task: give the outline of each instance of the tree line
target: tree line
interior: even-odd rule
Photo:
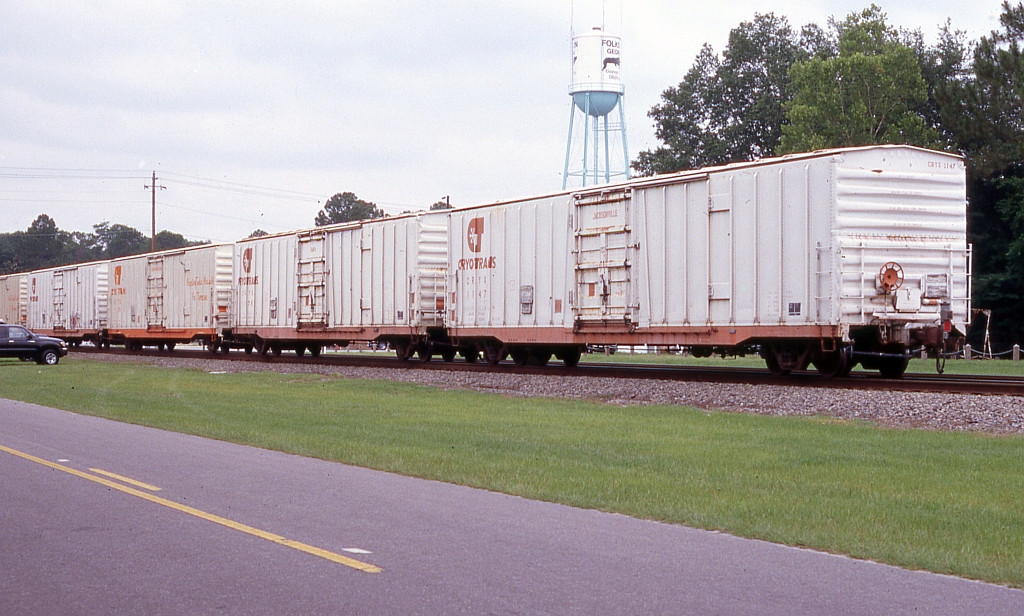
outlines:
[[[1024,341],[1024,105],[1024,3],[1003,1],[999,29],[971,43],[947,21],[935,45],[926,44],[920,30],[899,30],[890,26],[877,4],[839,20],[832,18],[824,28],[811,23],[796,31],[783,16],[759,15],[733,29],[721,54],[705,44],[680,83],[663,91],[661,102],[648,111],[662,146],[639,153],[632,167],[640,175],[672,172],[824,148],[891,143],[914,145],[958,153],[966,157],[968,184],[968,237],[973,246],[973,296],[976,309],[991,309],[990,330],[996,351]],[[986,318],[982,316],[968,338],[975,345],[981,345]]]
[[[0,234],[0,274],[7,274],[146,253],[151,250],[151,238],[129,226],[104,222],[94,225],[92,233],[62,231],[50,216],[41,213],[26,230]],[[164,230],[155,235],[156,250],[165,250],[205,244],[186,240],[182,235]]]

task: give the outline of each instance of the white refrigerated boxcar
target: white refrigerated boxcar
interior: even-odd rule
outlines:
[[[79,344],[85,341],[97,342],[107,325],[107,287],[108,266],[106,261],[88,263],[38,270],[26,274],[26,327],[38,333],[59,337],[71,344]]]
[[[109,264],[109,325],[103,342],[122,344],[135,351],[149,345],[172,350],[176,344],[196,341],[212,346],[217,344],[222,330],[229,324],[233,273],[231,244],[214,244],[114,259]]]
[[[857,362],[893,377],[905,371],[908,350],[915,346],[939,347],[951,331],[963,331],[970,319],[970,250],[966,237],[965,167],[959,156],[907,146],[873,146],[814,152],[660,176],[533,199],[456,210],[450,213],[448,332],[454,345],[478,347],[492,362],[510,353],[517,362],[545,363],[552,354],[574,364],[587,344],[644,344],[689,347],[696,353],[759,351],[774,372],[785,372],[813,365],[827,375],[846,374]]]
[[[238,241],[235,246],[235,302],[232,328],[224,337],[229,345],[279,354],[283,349],[318,355],[324,346],[363,342],[388,343],[405,358],[415,352],[427,358],[444,338],[443,325],[447,231],[444,212],[423,213],[356,222]],[[453,352],[443,343],[437,350],[449,359]]]

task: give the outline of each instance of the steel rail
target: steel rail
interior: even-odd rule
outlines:
[[[320,364],[331,366],[347,366],[410,370],[437,370],[491,372],[594,378],[619,378],[731,384],[770,385],[893,392],[916,392],[1024,396],[1024,377],[980,375],[964,375],[908,373],[899,379],[884,379],[873,373],[856,371],[843,378],[825,378],[812,371],[800,371],[785,375],[773,375],[767,369],[612,363],[583,361],[575,368],[565,367],[556,362],[545,366],[516,366],[507,361],[495,366],[481,362],[469,363],[462,361],[445,362],[436,357],[432,362],[417,359],[401,360],[393,356],[378,356],[341,353],[325,353],[318,358],[300,357],[290,354],[277,357],[237,352],[215,354],[201,349],[179,348],[173,352],[152,350],[130,351],[119,348],[104,350],[86,346],[72,349],[72,355],[115,354],[143,357],[225,360],[242,362]]]

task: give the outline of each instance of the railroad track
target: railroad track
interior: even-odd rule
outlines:
[[[87,346],[73,349],[71,353],[86,356],[98,354],[116,354],[143,357],[161,357],[189,359],[213,359],[243,362],[318,364],[340,366],[354,366],[387,369],[467,371],[483,372],[498,371],[506,373],[566,376],[589,378],[600,377],[759,385],[781,385],[818,388],[867,390],[897,392],[926,392],[1024,396],[1024,377],[906,373],[902,379],[883,379],[872,373],[855,371],[847,378],[826,379],[813,372],[797,372],[783,376],[772,375],[767,369],[749,368],[731,368],[591,362],[584,361],[572,369],[555,363],[545,366],[516,366],[507,361],[495,367],[485,363],[445,362],[438,359],[428,362],[417,360],[401,361],[392,356],[381,356],[326,353],[318,358],[289,356],[271,357],[239,352],[213,354],[201,349],[179,348],[173,352],[150,350],[130,352],[120,348],[101,350]]]

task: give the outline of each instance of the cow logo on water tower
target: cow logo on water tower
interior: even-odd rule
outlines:
[[[482,246],[482,238],[484,230],[484,218],[478,217],[470,220],[467,229],[467,244],[471,252],[477,253],[481,252]]]

